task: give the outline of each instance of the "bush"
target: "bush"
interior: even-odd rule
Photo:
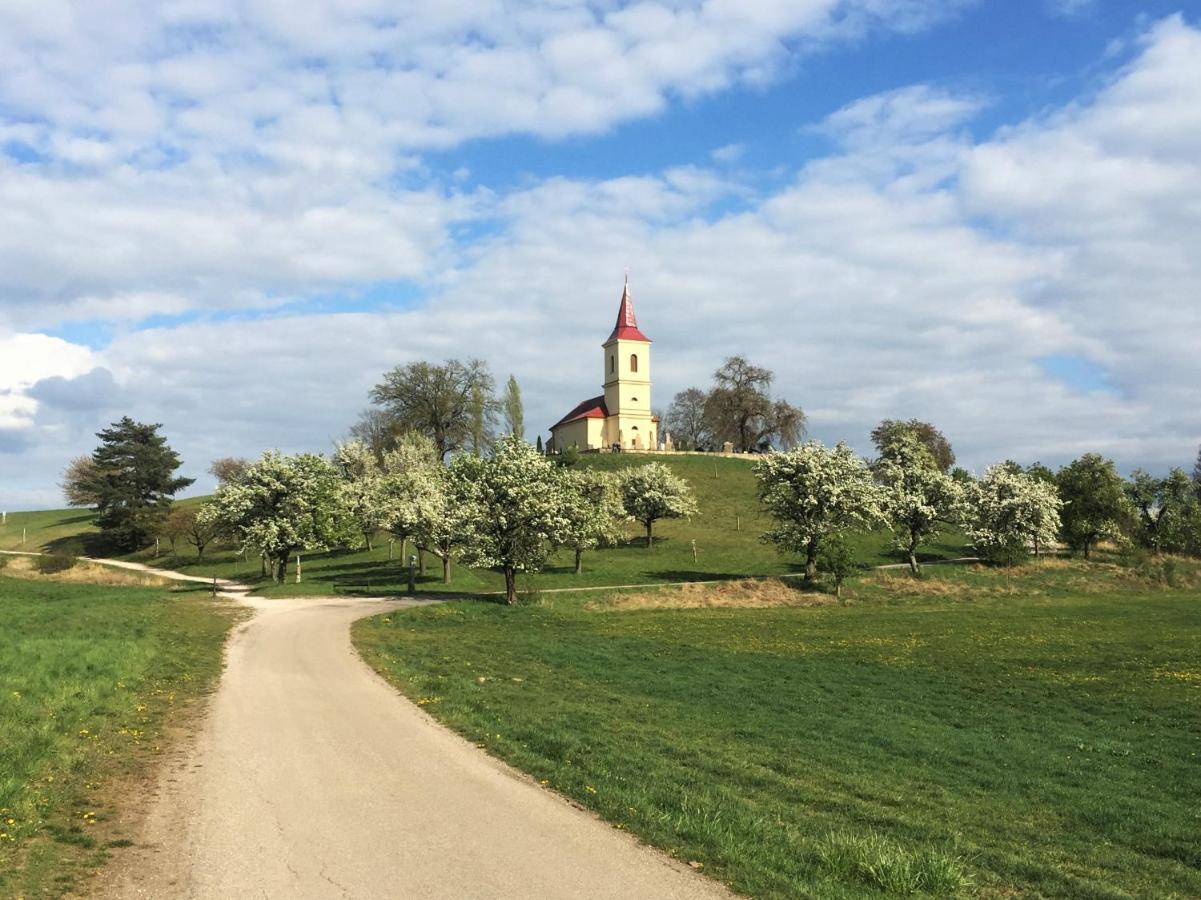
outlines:
[[[77,561],[76,557],[67,554],[55,553],[33,557],[35,569],[42,574],[53,574],[67,571],[74,567]]]
[[[9,558],[7,555],[0,555],[0,570],[2,570],[7,566]]]
[[[874,832],[863,834],[840,831],[830,833],[818,844],[818,855],[822,868],[830,875],[844,882],[859,882],[894,895],[928,894],[938,896],[953,896],[963,892],[972,884],[963,857],[932,848],[917,852],[909,851],[885,837]]]

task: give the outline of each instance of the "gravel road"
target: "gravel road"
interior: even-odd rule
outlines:
[[[227,668],[195,738],[166,763],[135,848],[124,850],[93,887],[98,896],[169,898],[482,898],[715,898],[731,896],[717,884],[633,840],[496,761],[436,723],[373,673],[352,650],[348,630],[354,619],[404,604],[393,601],[334,599],[265,600],[243,597],[256,613],[236,630],[227,649]]]

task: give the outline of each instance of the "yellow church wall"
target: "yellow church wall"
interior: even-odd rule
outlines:
[[[608,446],[605,439],[605,419],[597,418],[585,418],[568,423],[557,428],[554,432],[555,450],[564,450],[576,446],[581,450],[598,449],[604,446]]]

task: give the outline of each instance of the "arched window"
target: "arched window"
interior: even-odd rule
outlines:
[[[634,373],[638,372],[638,359],[636,354],[631,354],[630,361],[630,371]]]

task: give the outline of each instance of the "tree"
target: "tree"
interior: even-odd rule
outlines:
[[[620,487],[623,506],[626,514],[643,525],[646,532],[646,545],[648,549],[653,548],[653,524],[659,519],[691,516],[697,512],[697,506],[690,487],[685,480],[676,476],[665,464],[651,463],[646,465],[630,468],[620,474]]]
[[[207,471],[217,479],[219,486],[237,481],[245,472],[251,463],[248,459],[240,457],[225,457],[214,460]]]
[[[1086,560],[1097,542],[1105,538],[1118,537],[1125,522],[1129,521],[1132,510],[1125,491],[1125,483],[1117,472],[1113,462],[1095,453],[1089,453],[1060,469],[1055,481],[1063,507],[1061,513],[1061,524],[1064,541],[1071,550],[1082,552]]]
[[[536,448],[537,452],[541,453],[545,453],[542,437],[541,435],[537,435]]]
[[[849,529],[873,527],[883,521],[881,492],[864,461],[842,442],[831,449],[816,441],[809,441],[787,452],[770,454],[755,465],[760,500],[777,525],[763,535],[763,539],[784,551],[804,554],[806,582],[811,583],[816,576],[818,555],[823,539]]]
[[[760,450],[777,443],[785,449],[793,447],[804,433],[805,419],[803,411],[782,400],[772,401],[769,390],[774,377],[770,370],[752,365],[744,357],[735,356],[727,359],[715,374],[715,387],[708,393],[704,409],[704,418],[713,441],[718,444],[729,441],[741,452]]]
[[[883,490],[882,511],[894,535],[894,546],[905,552],[912,572],[917,575],[920,571],[916,553],[923,542],[959,517],[963,500],[963,489],[951,476],[943,473],[926,445],[912,432],[904,432],[887,443],[882,455],[874,467],[876,476]]]
[[[100,501],[100,497],[92,488],[98,478],[95,464],[90,454],[72,459],[64,472],[60,487],[69,506],[75,507],[96,506]]]
[[[574,570],[577,575],[582,573],[582,553],[604,544],[616,543],[620,536],[619,523],[626,518],[619,482],[612,474],[590,469],[579,470],[567,469],[562,472],[564,491],[564,525],[562,533],[562,546],[570,548],[574,551]]]
[[[368,551],[372,551],[374,536],[381,530],[387,527],[391,516],[381,463],[368,445],[356,440],[336,443],[333,458],[333,463],[341,478],[339,489],[345,508],[356,524]]]
[[[915,418],[906,421],[889,419],[881,421],[871,433],[871,438],[881,456],[885,455],[892,444],[908,435],[913,437],[929,451],[939,470],[944,473],[949,473],[954,465],[955,456],[950,443],[940,430],[930,423],[921,421]]]
[[[354,540],[356,527],[342,500],[338,471],[329,461],[316,454],[283,455],[277,451],[269,451],[248,467],[241,480],[218,488],[211,502],[214,508],[213,521],[238,538],[243,550],[254,549],[270,561],[273,581],[284,581],[289,560],[297,552],[325,550]]]
[[[456,458],[451,466],[451,480],[457,487],[460,501],[470,512],[462,558],[470,564],[501,567],[505,578],[507,604],[516,603],[516,573],[540,571],[554,545],[564,540],[566,495],[564,475],[531,446],[515,436],[508,436],[499,441],[488,458],[465,455]]]
[[[184,537],[190,527],[196,515],[194,510],[178,506],[173,506],[161,522],[159,532],[161,536],[167,538],[172,554],[175,554],[178,539]]]
[[[1004,464],[998,464],[989,468],[981,481],[970,490],[966,532],[982,557],[1011,565],[1028,556],[1032,545],[1036,552],[1041,545],[1055,540],[1059,531],[1061,502],[1054,486]]]
[[[429,470],[415,498],[414,513],[414,538],[420,549],[431,553],[442,561],[443,583],[450,583],[453,558],[470,539],[472,524],[478,513],[472,506],[474,489],[465,479],[468,473],[462,467],[448,469],[440,465]],[[455,459],[482,459],[473,455],[465,454]]]
[[[502,402],[506,433],[524,441],[524,413],[520,388],[515,377],[511,374],[506,384],[504,396]]]
[[[477,456],[481,456],[491,447],[494,438],[493,429],[499,406],[493,395],[495,386],[490,374],[485,373],[484,377],[477,378],[471,389],[469,404],[469,427],[471,452]]]
[[[92,452],[92,475],[78,485],[79,490],[95,499],[96,525],[115,547],[126,550],[135,550],[148,544],[168,512],[174,494],[193,483],[193,479],[175,476],[175,472],[180,466],[180,459],[157,431],[162,425],[137,423],[128,417],[97,433],[102,443]]]
[[[196,549],[198,560],[203,559],[203,555],[208,545],[222,536],[222,526],[211,501],[202,506],[195,514],[191,516],[184,530],[184,538]]]
[[[712,441],[705,415],[708,394],[699,388],[692,387],[677,393],[673,399],[664,417],[663,431],[671,435],[675,446],[687,450],[709,449],[712,445]]]
[[[1057,484],[1056,474],[1051,469],[1040,462],[1036,462],[1026,467],[1025,473],[1038,480],[1051,484]]]
[[[853,547],[842,532],[835,532],[822,541],[817,560],[819,570],[829,574],[834,583],[836,598],[841,599],[841,590],[844,580],[857,569]]]
[[[361,412],[358,419],[349,429],[348,438],[363,443],[369,447],[378,460],[382,461],[385,454],[396,447],[404,432],[400,424],[388,409],[376,408],[368,408]]]
[[[1201,447],[1199,447],[1197,457],[1191,474],[1194,488],[1194,493],[1197,499],[1201,501]]]
[[[1137,511],[1141,526],[1140,537],[1143,543],[1155,553],[1170,552],[1182,548],[1182,523],[1193,492],[1192,483],[1188,475],[1180,468],[1174,468],[1165,478],[1157,478],[1140,469],[1135,471],[1127,488],[1128,495]]]
[[[433,441],[440,459],[473,443],[480,448],[485,442],[487,427],[495,411],[493,379],[483,361],[473,360],[465,364],[452,359],[441,365],[419,362],[398,366],[386,373],[382,382],[373,388],[370,395],[373,402],[383,407],[398,431],[424,434]]]
[[[383,473],[382,498],[387,510],[386,527],[393,537],[400,540],[402,557],[407,553],[407,540],[416,538],[421,524],[427,516],[426,506],[430,503],[435,480],[442,468],[437,452],[431,440],[420,434],[409,434],[403,436],[392,450],[385,454],[381,467]]]

